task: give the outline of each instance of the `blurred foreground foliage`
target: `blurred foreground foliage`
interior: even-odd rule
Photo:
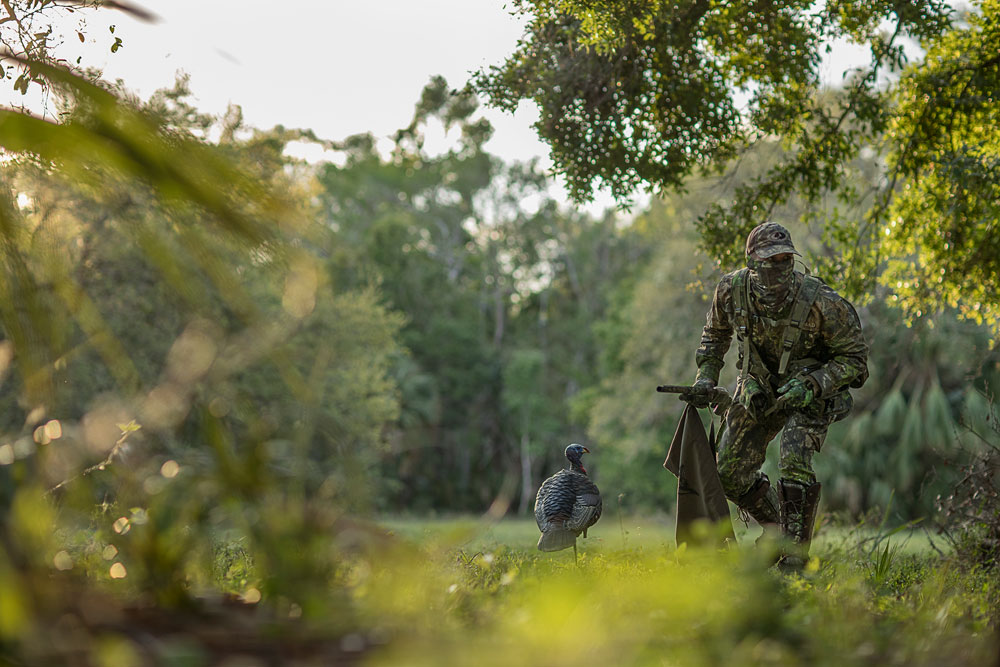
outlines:
[[[767,570],[764,553],[736,550],[732,552],[609,550],[586,554],[578,568],[567,558],[532,555],[509,549],[441,554],[438,558],[392,560],[361,577],[362,605],[373,604],[376,636],[396,638],[386,648],[373,651],[374,664],[524,664],[569,665],[590,661],[627,665],[799,664],[840,665],[885,664],[990,664],[998,651],[995,625],[998,597],[997,580],[985,571],[965,571],[931,557],[895,553],[881,569],[872,568],[859,545],[849,540],[829,547],[801,576],[783,577]],[[413,563],[423,561],[418,577],[413,575]]]
[[[217,144],[203,138],[213,122],[187,105],[184,81],[144,103],[56,67],[36,63],[63,105],[59,123],[7,109],[0,112],[0,143],[8,152],[0,195],[4,388],[0,409],[0,658],[19,664],[149,664],[128,637],[130,632],[196,633],[206,597],[224,601],[214,573],[221,535],[243,544],[261,573],[254,590],[297,614],[339,625],[351,610],[338,604],[339,536],[348,535],[346,512],[371,507],[376,499],[367,473],[383,449],[383,430],[400,412],[389,363],[398,356],[402,318],[386,309],[370,286],[334,290],[324,262],[334,244],[333,231],[307,215],[308,195],[282,151],[296,133],[262,133],[242,127],[237,109],[222,120]],[[259,642],[258,627],[240,630],[238,613],[222,621],[229,635]]]
[[[813,664],[826,665],[991,665],[1000,646],[996,622],[1000,597],[995,571],[924,551],[907,550],[904,542],[858,532],[824,539],[803,574],[786,576],[768,569],[768,553],[749,546],[724,552],[651,545],[617,548],[617,527],[606,526],[584,543],[579,566],[568,552],[541,555],[533,550],[529,524],[521,547],[476,541],[483,524],[456,524],[451,530],[417,542],[389,535],[361,541],[329,563],[332,575],[324,579],[311,572],[314,589],[307,598],[286,598],[287,590],[265,590],[261,583],[274,566],[244,542],[223,543],[204,565],[219,587],[240,593],[181,609],[135,603],[128,580],[100,574],[107,563],[95,554],[91,580],[73,603],[60,608],[58,617],[32,617],[24,598],[6,606],[7,633],[0,645],[29,664],[64,664],[67,656],[85,664],[218,664],[226,658],[252,664],[413,664],[446,665],[489,664],[572,665],[589,659],[623,665]],[[112,539],[116,545],[140,539],[148,523]],[[54,598],[52,587],[33,590],[30,602]],[[65,590],[71,581],[59,574],[50,580]],[[476,540],[475,550],[462,546]]]

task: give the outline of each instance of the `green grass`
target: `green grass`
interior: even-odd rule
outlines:
[[[383,520],[379,523],[399,537],[417,542],[473,551],[495,550],[502,547],[518,550],[534,551],[540,533],[532,518],[506,518],[498,521],[471,517],[455,518],[427,519],[397,518]],[[588,531],[588,537],[579,539],[578,544],[581,551],[604,552],[621,549],[674,549],[673,520],[666,518],[651,518],[635,517],[622,520],[621,527],[615,517],[607,516]]]
[[[452,667],[530,665],[578,667],[583,664],[634,666],[801,665],[864,667],[876,665],[996,665],[1000,616],[1000,580],[995,571],[940,555],[916,534],[889,533],[874,526],[822,526],[809,563],[801,572],[785,573],[773,568],[773,552],[754,546],[756,530],[741,534],[738,549],[673,548],[673,523],[668,517],[609,517],[603,518],[581,544],[578,561],[570,550],[543,554],[535,548],[538,532],[532,519],[485,520],[475,517],[425,519],[387,518],[380,523],[395,536],[389,540],[360,521],[344,523],[335,546],[319,531],[293,534],[274,555],[255,547],[254,541],[223,539],[212,553],[215,586],[247,601],[235,623],[257,618],[256,632],[332,646],[337,655],[350,646],[350,662],[364,665]],[[97,552],[94,574],[107,572],[107,564]],[[142,535],[142,525],[127,533],[129,540]],[[129,560],[130,572],[140,571],[137,561]]]
[[[801,573],[784,574],[772,567],[766,550],[753,547],[756,530],[740,535],[740,549],[673,549],[673,523],[667,518],[603,518],[581,544],[578,564],[570,551],[542,554],[535,549],[538,531],[530,518],[489,522],[474,518],[428,519],[394,518],[380,522],[400,538],[397,549],[365,564],[352,582],[356,609],[379,636],[392,638],[370,656],[372,665],[751,665],[994,665],[997,652],[996,627],[1000,586],[994,572],[960,565],[939,555],[919,533],[903,531],[890,535],[871,526],[822,527],[813,549],[815,557]]]
[[[474,552],[486,552],[504,548],[516,550],[534,551],[539,535],[537,526],[532,518],[505,518],[498,521],[471,516],[445,518],[385,518],[378,522],[397,537],[438,548],[451,548]],[[605,515],[600,522],[589,530],[587,539],[578,539],[579,552],[609,553],[619,550],[672,551],[675,545],[673,517],[623,517],[620,521],[615,515]],[[843,548],[847,545],[853,547],[863,540],[873,551],[888,542],[902,555],[920,555],[935,552],[930,537],[920,529],[908,529],[877,539],[891,531],[879,530],[877,526],[840,526],[820,525],[814,540],[814,549],[819,554]],[[753,523],[750,528],[735,520],[734,526],[740,545],[751,545],[761,530]]]

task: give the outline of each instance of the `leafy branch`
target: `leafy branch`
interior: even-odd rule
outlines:
[[[112,464],[116,458],[124,452],[125,446],[130,436],[142,428],[139,424],[133,420],[126,424],[118,424],[117,426],[121,431],[122,435],[113,445],[105,459],[83,470],[74,476],[63,481],[48,489],[44,495],[49,495],[77,480],[81,478],[89,475],[96,471],[102,471]]]

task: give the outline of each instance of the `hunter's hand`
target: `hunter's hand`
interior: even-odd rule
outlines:
[[[799,378],[793,378],[783,385],[778,390],[778,394],[782,396],[786,405],[793,408],[804,408],[814,401],[815,395],[813,388],[807,383]]]
[[[745,379],[742,388],[736,400],[742,405],[742,407],[753,415],[757,406],[753,405],[754,400],[758,397],[765,397],[766,393],[759,383],[753,377]]]
[[[715,382],[708,378],[701,378],[696,380],[692,387],[691,393],[680,394],[679,399],[686,402],[696,408],[705,408],[710,405],[712,393],[715,388]]]

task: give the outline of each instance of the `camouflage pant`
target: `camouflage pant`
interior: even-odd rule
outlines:
[[[740,403],[733,403],[725,415],[725,424],[719,439],[717,461],[720,478],[727,497],[735,502],[749,491],[759,477],[769,443],[781,432],[779,469],[782,478],[808,485],[816,481],[812,466],[812,456],[820,450],[833,419],[829,416],[818,416],[795,410],[780,410],[758,422],[753,420]]]

